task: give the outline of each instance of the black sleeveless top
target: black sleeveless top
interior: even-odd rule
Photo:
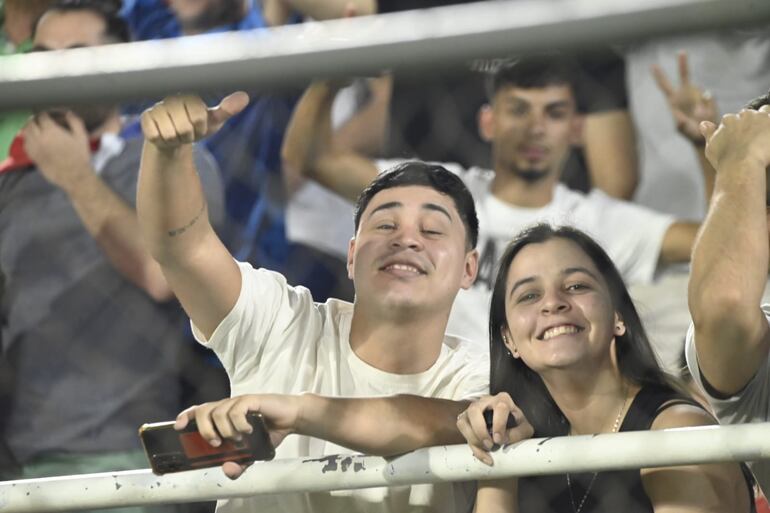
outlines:
[[[519,499],[520,511],[527,513],[574,513],[585,497],[580,513],[654,513],[654,509],[644,489],[639,469],[598,472],[594,479],[594,473],[570,473],[571,491],[567,484],[567,478],[565,474],[519,478]],[[677,392],[661,387],[644,386],[631,403],[619,432],[649,430],[654,420],[663,410],[678,404],[688,404],[703,409],[697,402]],[[751,511],[754,512],[753,481],[746,467],[742,464],[751,502]],[[585,494],[590,485],[590,492]]]

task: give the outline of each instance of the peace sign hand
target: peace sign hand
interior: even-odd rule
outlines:
[[[713,96],[690,82],[688,59],[686,52],[681,52],[678,56],[678,64],[680,83],[678,88],[674,88],[666,75],[659,66],[653,64],[652,73],[659,87],[664,94],[668,103],[678,131],[695,145],[700,146],[705,145],[705,140],[699,128],[700,123],[704,121],[715,122],[717,118],[717,107]]]

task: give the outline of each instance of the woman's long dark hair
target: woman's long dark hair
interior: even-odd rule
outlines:
[[[507,277],[510,266],[516,256],[525,246],[560,238],[576,243],[592,261],[608,285],[613,307],[625,324],[626,330],[624,335],[616,337],[616,356],[621,375],[633,383],[641,386],[648,385],[677,390],[681,390],[674,379],[663,372],[660,368],[638,314],[619,272],[605,251],[590,237],[581,231],[570,227],[553,227],[548,224],[539,224],[521,232],[507,247],[500,261],[492,295],[489,327],[491,364],[490,393],[508,392],[534,427],[535,436],[541,437],[565,435],[569,433],[569,423],[552,398],[540,376],[526,365],[521,358],[512,358],[503,341],[502,332],[507,326],[505,306]]]

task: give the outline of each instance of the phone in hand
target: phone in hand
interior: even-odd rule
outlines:
[[[270,460],[274,458],[275,452],[262,416],[251,411],[246,417],[253,429],[251,433],[243,435],[240,441],[222,438],[221,446],[213,447],[199,433],[195,421],[190,421],[184,429],[179,431],[174,429],[174,421],[143,424],[138,431],[153,472],[160,475],[168,473],[217,466],[228,461],[244,464],[259,460]]]

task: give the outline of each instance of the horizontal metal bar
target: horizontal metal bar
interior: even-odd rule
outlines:
[[[654,467],[732,461],[744,461],[770,458],[770,423],[729,426],[714,426],[529,440],[504,448],[492,454],[496,463],[491,468],[474,459],[465,445],[426,448],[391,459],[358,455],[337,455],[318,458],[288,459],[254,463],[238,480],[230,480],[217,468],[156,476],[148,470],[143,470],[1,482],[0,487],[0,513],[40,512],[166,503],[179,503],[269,493],[317,491],[498,478],[512,476],[597,471],[613,469]]]
[[[250,32],[217,34],[5,57],[0,57],[0,110],[89,102],[99,99],[110,102],[143,97],[156,97],[179,91],[273,90],[280,87],[305,85],[313,77],[373,74],[389,68],[424,70],[473,58],[617,42],[670,33],[761,24],[770,22],[770,2],[763,0],[559,0],[547,1],[490,1],[486,2],[333,21],[309,23]]]

